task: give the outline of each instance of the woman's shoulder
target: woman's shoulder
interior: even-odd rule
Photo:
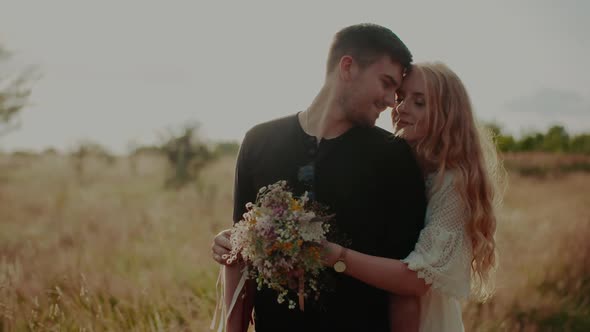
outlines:
[[[441,173],[439,172],[432,172],[426,175],[425,181],[425,185],[428,191],[433,191],[438,192],[447,190],[452,189],[457,172],[457,170],[451,170],[446,170]]]

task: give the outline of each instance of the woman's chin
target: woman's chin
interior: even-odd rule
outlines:
[[[395,125],[394,125],[393,129],[393,133],[397,136],[403,138],[404,138],[405,134],[405,132],[403,128],[400,128]]]

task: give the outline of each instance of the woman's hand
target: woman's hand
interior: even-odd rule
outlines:
[[[337,244],[330,242],[326,240],[326,241],[323,242],[324,250],[322,259],[324,266],[331,267],[336,263],[341,254],[341,253],[344,248],[341,246]]]

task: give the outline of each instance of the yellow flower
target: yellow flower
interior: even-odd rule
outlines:
[[[291,209],[294,211],[298,211],[302,210],[302,206],[300,205],[298,201],[292,198],[291,201]]]

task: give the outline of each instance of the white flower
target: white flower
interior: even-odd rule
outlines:
[[[320,242],[324,236],[324,230],[322,226],[323,222],[311,222],[307,221],[301,223],[300,230],[300,235],[303,240],[306,241]]]
[[[310,221],[316,217],[316,214],[313,212],[306,212],[302,214],[300,218],[300,221]]]
[[[271,230],[273,226],[273,223],[271,219],[268,215],[262,215],[264,216],[258,218],[257,221],[255,228],[259,233],[264,234],[265,234]]]

